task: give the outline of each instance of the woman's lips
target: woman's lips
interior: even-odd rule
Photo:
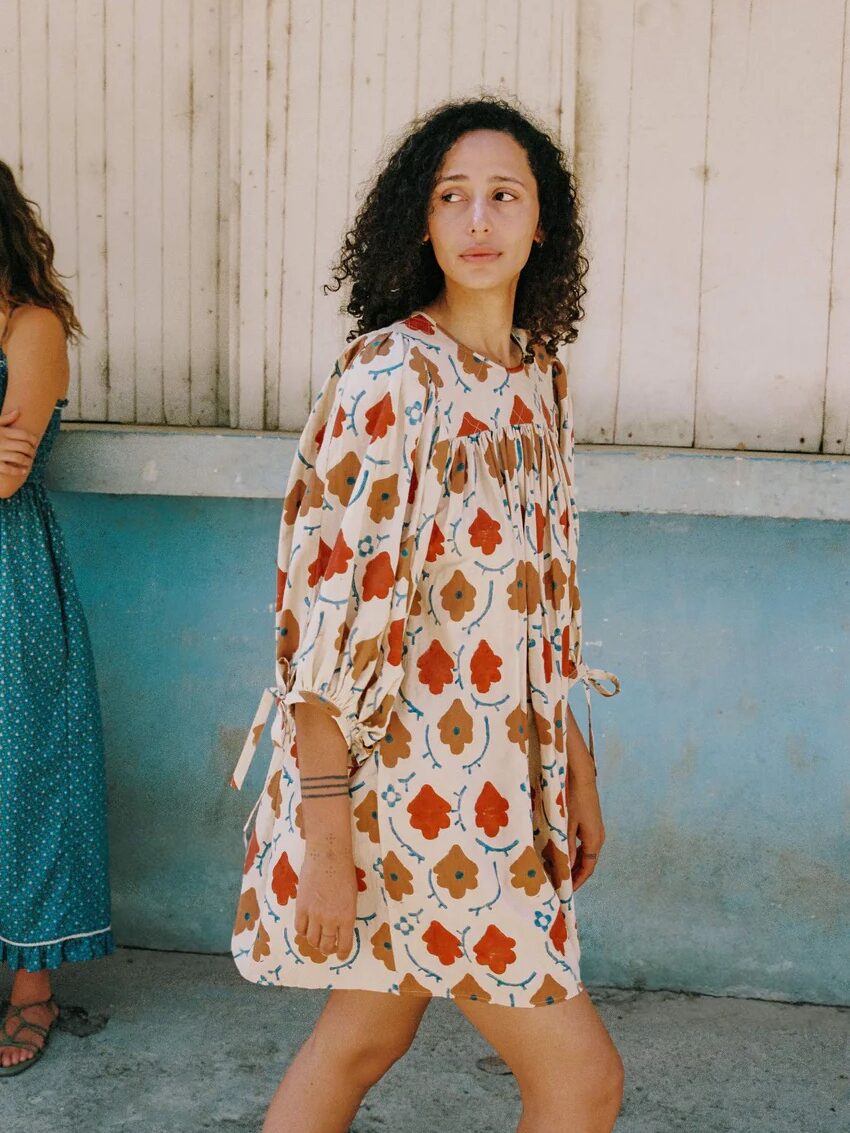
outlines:
[[[501,254],[500,252],[470,252],[461,254],[461,258],[468,262],[476,263],[493,261],[498,258]]]

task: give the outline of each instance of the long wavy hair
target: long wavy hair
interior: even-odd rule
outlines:
[[[584,237],[577,190],[564,153],[545,128],[526,111],[498,96],[487,95],[444,103],[412,122],[374,179],[339,252],[326,293],[350,286],[348,301],[343,307],[357,322],[347,339],[386,325],[433,301],[443,288],[444,278],[430,242],[422,243],[435,181],[448,151],[460,137],[473,130],[496,130],[511,135],[524,149],[537,184],[543,244],[533,244],[529,259],[520,274],[515,299],[513,324],[527,330],[530,344],[539,343],[553,354],[560,344],[575,341],[578,323],[585,313],[580,302],[586,290],[582,282],[589,265],[581,250]]]
[[[25,197],[18,186],[13,172],[7,164],[0,160],[0,302],[10,309],[27,304],[49,309],[61,320],[67,340],[76,341],[82,331],[69,294],[54,266],[54,245],[42,223],[39,206]]]

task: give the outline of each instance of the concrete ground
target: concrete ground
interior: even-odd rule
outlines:
[[[107,960],[66,969],[56,982],[64,1019],[42,1063],[16,1078],[0,1079],[0,1128],[5,1133],[177,1133],[257,1133],[277,1081],[321,1009],[324,992],[259,988],[242,980],[229,958],[123,949]],[[846,1133],[850,1128],[848,1098],[849,1009],[670,993],[593,988],[589,991],[620,1051],[626,1067],[626,1092],[616,1133]],[[351,1133],[511,1133],[520,1109],[513,1076],[489,1072],[477,1064],[492,1052],[449,1001],[435,1000],[429,1007],[412,1049],[367,1097]]]

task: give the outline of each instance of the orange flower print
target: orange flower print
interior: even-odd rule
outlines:
[[[278,634],[277,649],[277,661],[291,660],[298,647],[300,639],[300,630],[298,622],[291,610],[287,609],[282,612]]]
[[[543,579],[544,585],[544,592],[548,601],[555,610],[560,610],[566,594],[567,575],[558,559],[554,559],[549,567],[544,573]]]
[[[276,862],[272,875],[271,888],[279,904],[286,905],[290,899],[296,898],[298,877],[290,864],[288,854],[284,851]]]
[[[383,922],[371,938],[372,950],[374,957],[386,965],[388,970],[395,972],[396,968],[390,931],[388,923]]]
[[[305,481],[299,479],[285,496],[283,502],[283,519],[287,524],[292,525],[295,521],[300,509],[301,502],[307,490],[307,485]]]
[[[560,850],[550,838],[543,848],[542,857],[550,875],[554,888],[559,889],[571,876],[569,855]]]
[[[547,880],[545,870],[533,847],[527,846],[518,858],[511,864],[510,869],[512,877],[511,885],[516,888],[523,889],[528,896],[536,896]]]
[[[253,928],[259,917],[260,911],[255,889],[252,887],[243,892],[238,905],[234,927],[234,934],[238,934]]]
[[[484,555],[492,555],[497,547],[503,540],[499,521],[490,516],[483,508],[478,507],[475,518],[469,528],[471,545],[481,549]]]
[[[258,930],[252,950],[252,957],[255,962],[258,962],[265,957],[270,955],[270,938],[262,922],[258,924]]]
[[[390,625],[387,637],[387,660],[389,665],[399,665],[402,659],[403,651],[405,623],[404,619],[400,618],[393,621]]]
[[[460,621],[475,607],[476,588],[468,581],[460,570],[455,570],[446,585],[441,588],[440,593],[442,606],[449,614],[453,621]]]
[[[568,934],[566,919],[563,909],[559,909],[550,927],[549,936],[554,948],[563,956],[565,953],[565,945]]]
[[[454,998],[463,998],[483,1002],[490,1002],[492,998],[490,994],[468,973],[464,978],[451,988],[451,993]]]
[[[455,698],[450,707],[439,720],[439,732],[441,740],[453,754],[460,755],[473,740],[473,719],[460,698]]]
[[[391,519],[400,503],[398,491],[398,473],[389,476],[374,480],[369,493],[368,504],[371,520],[376,523],[384,520]]]
[[[310,588],[315,587],[318,582],[324,575],[325,569],[331,553],[331,548],[319,537],[317,551],[315,559],[310,564],[308,570],[308,584]]]
[[[509,740],[519,745],[523,752],[527,752],[529,733],[529,721],[528,714],[519,704],[505,719]]]
[[[434,867],[434,877],[438,885],[449,892],[453,898],[460,899],[470,890],[477,888],[479,870],[478,865],[467,856],[460,845],[454,844],[449,851]]]
[[[382,398],[367,409],[365,415],[365,430],[373,441],[384,437],[396,421],[391,395],[387,392]]]
[[[353,809],[353,814],[356,820],[356,828],[360,831],[369,835],[370,842],[377,844],[381,841],[378,827],[377,796],[375,790],[369,790],[358,806]]]
[[[454,678],[454,663],[452,658],[438,640],[434,639],[429,646],[417,660],[417,666],[419,673],[419,681],[433,693],[438,694],[443,691],[444,687],[453,682]]]
[[[275,610],[277,614],[282,610],[288,572],[281,570],[278,566],[277,571],[277,580]]]
[[[428,953],[437,957],[442,964],[447,966],[452,964],[463,955],[458,937],[445,928],[439,921],[433,920],[421,937],[426,944]]]
[[[510,425],[533,423],[534,417],[533,411],[530,408],[518,395],[514,395],[510,419]]]
[[[542,640],[542,649],[544,672],[544,679],[547,684],[551,682],[553,667],[553,651],[551,639],[543,635]]]
[[[569,509],[565,507],[558,518],[558,521],[562,529],[565,541],[568,541],[569,537],[569,530],[570,524]]]
[[[333,549],[326,563],[323,577],[329,580],[337,574],[345,574],[348,569],[348,565],[353,556],[353,551],[346,543],[343,532],[340,530],[337,534]]]
[[[421,314],[415,314],[404,320],[404,325],[413,330],[426,335],[434,335],[435,331],[435,327],[425,315]],[[418,349],[417,346],[412,349]]]
[[[556,980],[551,975],[547,974],[538,989],[531,998],[531,1003],[534,1007],[554,1004],[560,1002],[567,998],[567,993],[565,988]]]
[[[459,436],[467,436],[477,434],[488,429],[488,425],[486,421],[481,421],[468,411],[465,411],[459,428],[457,434]]]
[[[533,612],[539,607],[541,597],[539,576],[535,568],[529,562],[521,561],[516,564],[514,580],[507,586],[508,607],[521,613]]]
[[[428,840],[436,839],[441,829],[447,829],[450,825],[449,815],[451,811],[451,805],[437,793],[427,782],[408,805],[407,809],[411,817],[410,824]]]
[[[395,572],[388,552],[381,552],[368,563],[364,576],[363,587],[363,598],[367,601],[375,597],[384,598],[390,593],[395,581]]]
[[[508,824],[509,803],[499,792],[491,781],[487,781],[481,791],[475,804],[476,824],[488,837],[493,837]]]
[[[515,962],[516,958],[515,946],[516,940],[504,934],[495,925],[490,924],[483,935],[473,948],[478,963],[489,968],[494,974],[501,975],[506,971],[507,967]]]
[[[388,851],[383,858],[383,880],[386,891],[390,899],[398,902],[402,897],[413,894],[412,875],[395,853],[394,851]]]
[[[445,548],[444,536],[438,524],[435,522],[432,528],[426,559],[427,562],[433,562],[443,555]]]
[[[355,866],[356,884],[358,894],[361,893],[366,892],[367,888],[365,870],[359,867]]]
[[[347,506],[359,476],[361,464],[355,452],[350,449],[340,461],[328,470],[326,483],[329,494],[336,496],[342,505]]]
[[[411,734],[401,720],[397,713],[393,710],[389,720],[388,726],[380,745],[380,757],[383,765],[391,768],[396,766],[399,760],[409,758]]]
[[[535,515],[535,547],[538,552],[542,551],[546,522],[544,511],[539,503],[535,503],[534,513]]]
[[[255,857],[259,850],[259,846],[256,831],[253,829],[246,852],[243,868],[243,876],[247,873],[253,863]]]
[[[266,790],[272,805],[275,817],[279,817],[281,812],[282,803],[281,780],[282,773],[279,769],[269,780]]]
[[[472,682],[478,692],[482,694],[487,693],[493,685],[498,683],[501,678],[502,659],[493,650],[486,640],[481,640],[474,651],[470,663],[470,670]]]
[[[308,959],[313,963],[322,964],[326,963],[329,958],[317,948],[310,944],[306,937],[300,933],[295,935],[294,940],[296,946],[301,955]]]

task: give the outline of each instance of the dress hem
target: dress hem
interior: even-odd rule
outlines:
[[[13,970],[24,970],[31,972],[56,969],[64,964],[82,962],[103,958],[115,952],[115,944],[112,931],[108,929],[89,935],[71,937],[46,944],[13,944],[0,938],[0,961]]]

